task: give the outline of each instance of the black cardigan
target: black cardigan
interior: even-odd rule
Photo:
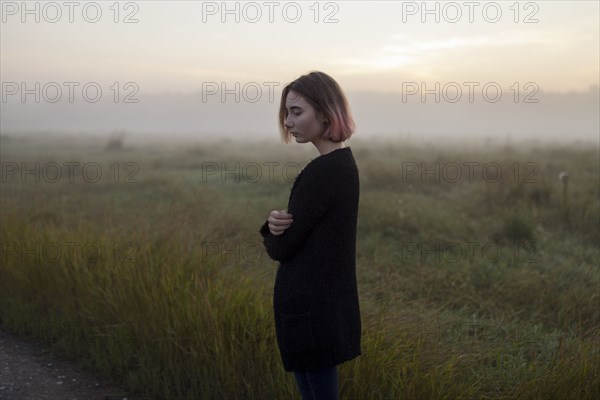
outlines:
[[[282,235],[271,235],[267,220],[260,229],[266,251],[271,258],[280,262],[276,275],[273,296],[274,316],[276,336],[284,368],[287,372],[310,370],[334,366],[361,355],[361,321],[356,276],[356,235],[359,199],[359,180],[358,169],[350,147],[346,146],[322,155],[310,161],[295,179],[289,198],[287,211],[292,214],[293,222]]]

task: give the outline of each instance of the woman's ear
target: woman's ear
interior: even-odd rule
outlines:
[[[320,121],[324,124],[326,124],[328,123],[328,119],[327,118],[323,112],[318,112],[317,115],[318,120],[322,120]]]

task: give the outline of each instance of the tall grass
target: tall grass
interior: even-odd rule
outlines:
[[[522,149],[517,155],[504,150],[433,149],[415,144],[392,149],[358,142],[352,145],[361,176],[357,263],[363,327],[362,356],[339,366],[341,398],[362,399],[418,398],[455,399],[594,399],[600,397],[598,226],[599,207],[598,162],[589,150]],[[265,256],[257,230],[272,209],[284,209],[292,182],[281,178],[254,182],[240,171],[226,178],[205,174],[206,162],[251,162],[299,160],[313,157],[249,145],[239,150],[224,143],[194,147],[142,147],[106,152],[101,143],[72,148],[48,145],[57,163],[76,156],[106,165],[116,162],[135,161],[139,167],[139,182],[128,184],[111,179],[92,184],[78,180],[73,183],[23,182],[13,177],[2,183],[0,315],[3,328],[50,342],[57,351],[108,378],[155,399],[275,399],[300,398],[293,376],[283,370],[276,345],[272,309],[272,289],[277,263]],[[514,180],[449,182],[402,175],[402,161],[495,161],[504,167],[533,160],[539,166],[538,182],[526,184]],[[3,161],[50,160],[32,150],[31,143],[12,141],[2,147]],[[562,208],[560,182],[555,179],[558,170],[570,170],[571,207],[568,213]],[[466,243],[488,244],[502,253],[497,259],[478,251],[470,254]]]

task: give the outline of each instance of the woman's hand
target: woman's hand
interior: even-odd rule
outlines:
[[[292,215],[286,212],[288,210],[277,211],[279,210],[273,210],[270,214],[268,221],[268,226],[271,233],[276,236],[283,234],[286,229],[292,224],[293,220]]]

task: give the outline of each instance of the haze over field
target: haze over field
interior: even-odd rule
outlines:
[[[393,139],[406,138],[432,139],[440,136],[448,140],[467,140],[478,142],[494,137],[503,142],[507,136],[512,140],[533,139],[544,142],[549,141],[571,142],[576,140],[597,143],[599,130],[598,119],[599,104],[597,87],[586,92],[565,94],[538,93],[539,103],[514,103],[511,99],[494,103],[482,101],[471,103],[465,100],[460,103],[435,102],[432,95],[428,95],[424,104],[418,95],[409,97],[407,102],[402,102],[402,94],[384,94],[376,92],[353,92],[347,93],[357,125],[356,136],[367,137],[375,134]],[[154,135],[161,136],[165,134],[182,138],[196,138],[217,137],[271,139],[279,141],[276,120],[278,102],[261,101],[256,103],[221,102],[219,98],[209,98],[203,103],[202,94],[167,94],[142,96],[138,104],[117,104],[109,102],[90,104],[80,103],[68,104],[11,104],[4,104],[2,132],[68,132],[78,134],[92,133],[100,134],[122,129],[137,136]]]
[[[1,130],[4,135],[31,132],[109,133],[117,129],[142,136],[151,134],[190,137],[241,136],[277,139],[276,115],[281,89],[291,80],[312,70],[321,70],[333,76],[347,92],[357,123],[357,136],[386,135],[393,137],[445,138],[449,140],[522,139],[599,142],[599,2],[579,1],[497,2],[271,2],[177,2],[145,1],[120,3],[81,3],[71,8],[62,4],[3,2],[1,33],[2,113]]]

